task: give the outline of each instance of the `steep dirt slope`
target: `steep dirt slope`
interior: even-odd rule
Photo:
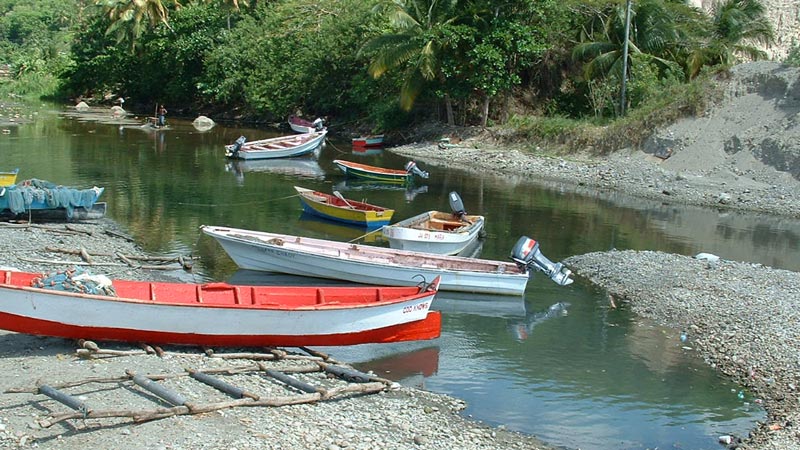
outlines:
[[[678,172],[686,172],[726,180],[747,178],[760,187],[800,180],[800,84],[800,69],[769,62],[755,62],[736,66],[731,71],[731,78],[725,81],[725,99],[702,117],[684,119],[656,133],[645,145],[643,150],[647,153],[672,153],[662,164],[663,168]]]

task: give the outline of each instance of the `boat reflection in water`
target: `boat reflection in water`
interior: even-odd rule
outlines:
[[[380,228],[371,230],[366,227],[362,227],[335,222],[328,220],[306,212],[302,212],[298,221],[298,226],[312,233],[304,233],[305,236],[313,237],[344,242],[356,241],[360,243],[365,243],[380,246],[384,246],[385,240],[380,232]]]
[[[415,186],[411,184],[406,185],[389,183],[381,183],[373,181],[367,181],[350,179],[346,179],[334,185],[333,189],[339,191],[383,190],[401,190],[405,191],[405,198],[407,202],[412,202],[417,195],[428,192],[428,186]]]
[[[521,341],[527,340],[534,328],[542,323],[551,319],[567,316],[570,303],[566,302],[557,302],[544,311],[531,314],[525,317],[523,321],[516,322],[510,325],[510,329],[516,340]]]
[[[353,145],[352,152],[353,155],[364,156],[380,155],[383,150],[383,146],[363,146]]]
[[[431,309],[440,311],[446,315],[455,314],[463,314],[512,319],[516,319],[514,323],[525,320],[526,316],[525,300],[523,295],[509,295],[475,294],[445,291],[439,291],[436,296],[432,305]]]
[[[233,172],[240,184],[244,182],[244,176],[245,172],[259,172],[272,173],[296,177],[319,180],[325,179],[325,172],[321,167],[316,159],[306,158],[280,158],[278,159],[234,160],[228,161],[225,168],[227,172]]]
[[[415,342],[391,344],[370,344],[360,345],[355,349],[343,349],[319,347],[329,353],[340,352],[355,369],[367,372],[372,371],[375,375],[395,381],[407,386],[424,388],[425,379],[437,374],[439,367],[439,346],[430,346],[430,342],[421,341],[417,344],[427,344],[427,347],[413,349]]]

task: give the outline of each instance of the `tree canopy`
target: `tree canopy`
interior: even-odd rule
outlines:
[[[328,0],[323,2],[310,0],[44,0],[37,2],[0,0],[1,62],[9,66],[18,90],[23,79],[51,79],[50,84],[40,84],[39,90],[67,97],[124,98],[142,106],[162,102],[238,117],[257,117],[266,121],[297,113],[367,124],[376,131],[399,127],[411,121],[438,120],[464,125],[504,122],[516,107],[548,116],[599,117],[614,114],[609,107],[623,76],[631,85],[630,108],[660,94],[668,84],[684,83],[700,74],[704,67],[725,67],[738,61],[765,57],[763,48],[774,36],[759,0],[725,0],[708,15],[680,0],[640,0],[633,2],[627,71],[623,75],[624,0]]]

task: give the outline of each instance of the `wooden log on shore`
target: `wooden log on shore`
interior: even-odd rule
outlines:
[[[383,383],[367,383],[338,387],[327,390],[326,395],[317,393],[256,399],[247,398],[230,401],[201,404],[192,404],[191,408],[187,406],[177,406],[169,408],[159,408],[148,410],[115,409],[111,410],[93,410],[84,415],[80,413],[72,412],[54,415],[48,418],[39,421],[39,425],[46,428],[63,421],[71,419],[88,419],[122,417],[130,418],[135,422],[141,422],[155,420],[179,415],[198,414],[236,407],[276,407],[301,404],[306,404],[350,394],[366,394],[384,391],[386,387]]]

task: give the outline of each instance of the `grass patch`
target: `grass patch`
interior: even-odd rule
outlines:
[[[681,118],[701,115],[712,105],[722,99],[722,87],[713,76],[705,76],[686,84],[676,85],[663,90],[658,97],[651,98],[625,116],[603,123],[598,124],[594,119],[573,119],[562,117],[524,116],[513,116],[502,131],[493,133],[504,143],[516,143],[525,142],[523,149],[535,152],[547,147],[549,153],[573,153],[581,151],[588,151],[595,154],[604,154],[624,148],[638,148],[657,129],[673,123]]]

